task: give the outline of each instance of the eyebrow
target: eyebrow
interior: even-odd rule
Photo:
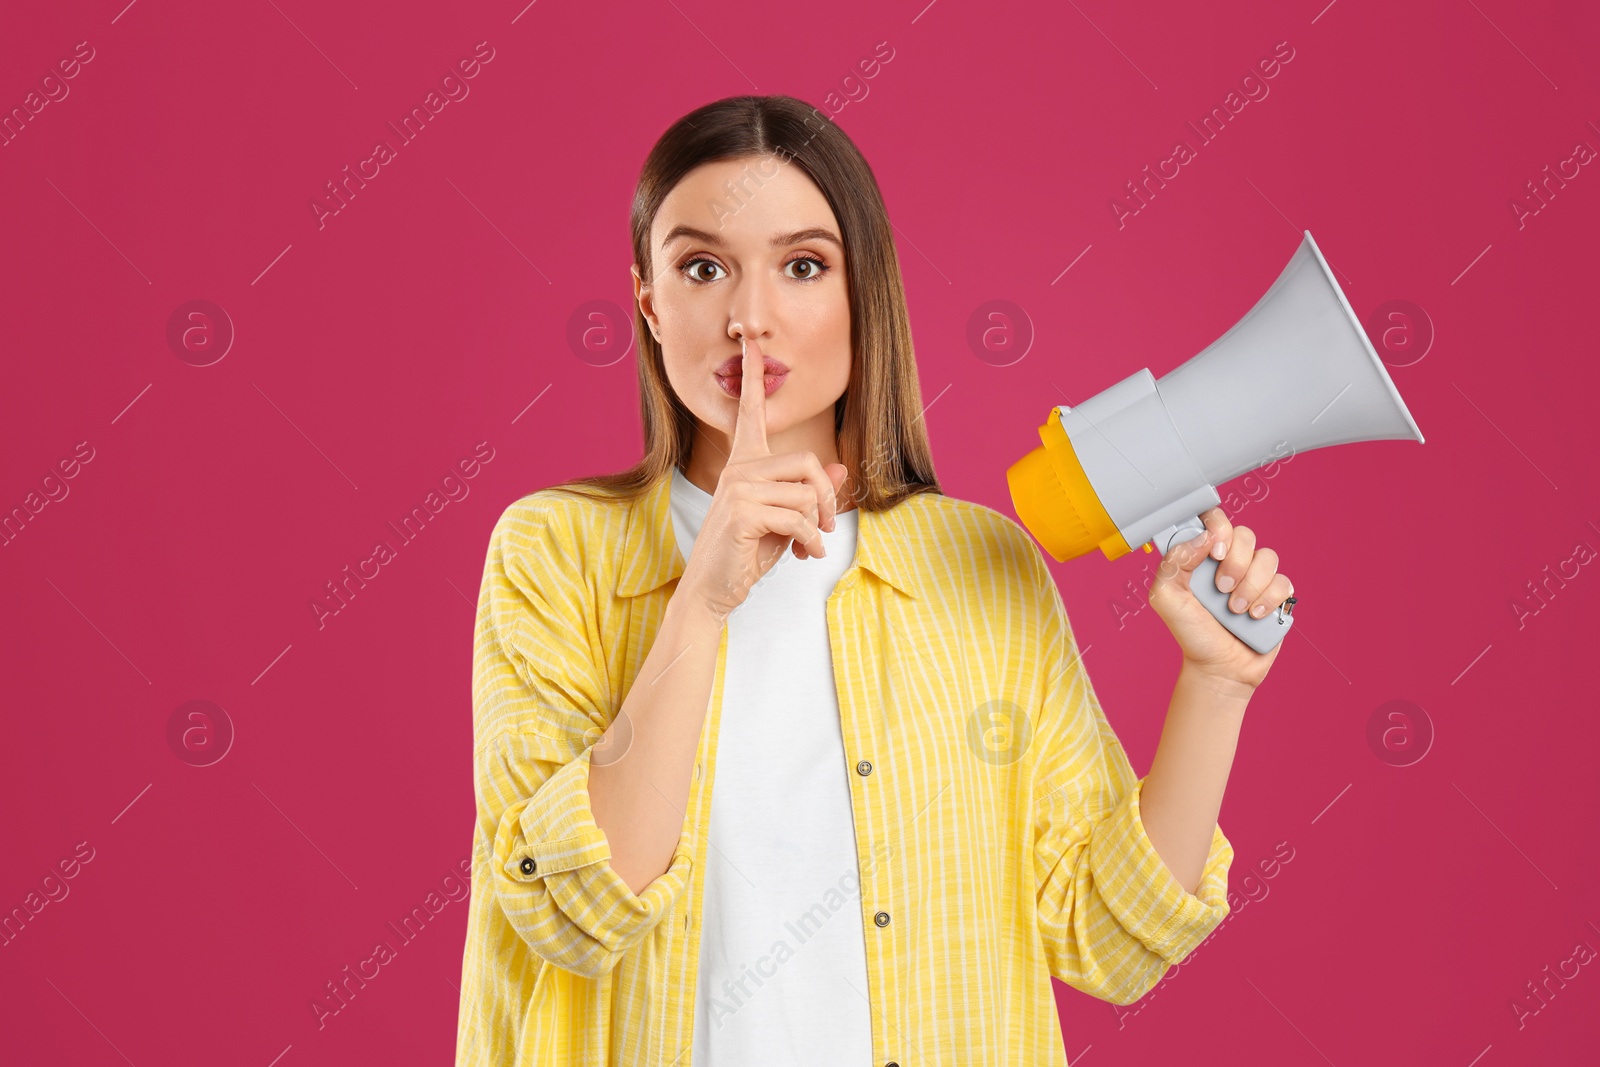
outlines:
[[[775,235],[769,244],[774,248],[800,243],[810,240],[819,240],[831,242],[842,251],[843,245],[839,238],[831,231],[823,227],[812,227],[790,233]],[[720,236],[686,225],[678,225],[671,229],[662,242],[663,251],[675,238],[685,237],[718,247],[725,247],[725,243]]]

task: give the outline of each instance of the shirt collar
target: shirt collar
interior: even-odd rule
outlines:
[[[616,587],[617,595],[630,597],[654,590],[683,574],[686,565],[670,524],[671,475],[660,478],[630,507],[621,570]],[[921,559],[915,552],[912,526],[915,498],[908,499],[886,511],[870,511],[858,507],[857,535],[854,563],[915,599],[922,595],[917,567]]]

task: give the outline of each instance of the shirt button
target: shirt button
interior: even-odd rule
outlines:
[[[875,916],[874,921],[880,928],[888,925],[890,921],[890,914],[884,911],[879,911]]]
[[[866,760],[862,760],[857,764],[856,769],[861,776],[871,775],[873,768],[872,762]]]
[[[535,861],[531,858],[524,858],[520,865],[521,872],[525,875],[530,875],[534,873],[536,866]]]

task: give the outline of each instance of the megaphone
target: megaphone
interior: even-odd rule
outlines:
[[[1158,380],[1144,368],[1077,406],[1057,405],[1039,431],[1042,443],[1006,471],[1013,504],[1021,523],[1058,562],[1098,549],[1113,560],[1139,546],[1162,553],[1205,532],[1199,514],[1221,502],[1216,486],[1293,453],[1349,442],[1389,439],[1425,440],[1308,230],[1302,242],[1274,283],[1247,314],[1209,346]],[[1228,630],[1261,654],[1275,648],[1292,626],[1294,597],[1260,619],[1232,611],[1214,581],[1218,561],[1208,557],[1191,572],[1190,590]]]

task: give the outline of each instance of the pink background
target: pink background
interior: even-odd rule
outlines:
[[[627,208],[643,156],[670,122],[701,103],[743,92],[790,92],[832,112],[874,165],[897,230],[938,473],[947,492],[1013,514],[1004,477],[1054,403],[1078,402],[1145,366],[1162,375],[1225,331],[1268,287],[1309,228],[1363,317],[1398,299],[1422,309],[1378,341],[1427,443],[1371,442],[1311,452],[1230,490],[1301,595],[1296,628],[1248,716],[1221,820],[1236,849],[1234,915],[1139,1005],[1118,1009],[1057,984],[1065,1047],[1075,1064],[1567,1064],[1595,1056],[1600,976],[1592,962],[1539,1003],[1525,986],[1600,949],[1592,661],[1597,629],[1594,307],[1600,168],[1590,162],[1521,224],[1510,204],[1580,144],[1600,148],[1596,9],[1576,2],[1109,4],[834,3],[766,6],[683,0],[662,4],[210,4],[113,1],[9,10],[0,29],[0,109],[17,108],[82,40],[94,55],[0,152],[5,219],[1,509],[62,492],[0,546],[0,597],[6,603],[3,912],[22,906],[82,841],[92,856],[0,951],[8,1059],[79,1064],[448,1063],[453,1053],[466,902],[451,901],[408,943],[389,927],[452,881],[472,844],[469,663],[474,605],[490,526],[511,500],[567,476],[623,468],[641,449],[632,355],[569,345],[573,316],[592,300],[629,307]],[[1178,661],[1170,633],[1131,592],[1157,556],[1051,562],[1100,695],[1139,772],[1148,768]],[[494,56],[423,132],[320,229],[309,203],[485,40]],[[425,531],[320,628],[310,603],[483,443],[490,456]],[[992,299],[1020,307],[1028,355],[1003,367],[967,346],[969,322]],[[1189,130],[1284,40],[1294,55],[1211,145]],[[1182,137],[1198,156],[1120,228],[1109,202]],[[320,1028],[311,1002],[383,938],[398,956]],[[204,329],[170,345],[168,322],[191,299],[219,305],[237,335],[222,359]],[[168,739],[175,713],[193,699],[219,707],[186,741]],[[1411,708],[1388,742],[1369,743],[1369,721],[1391,700]],[[894,55],[870,80],[849,77],[886,40]],[[47,481],[83,441],[92,458]]]

